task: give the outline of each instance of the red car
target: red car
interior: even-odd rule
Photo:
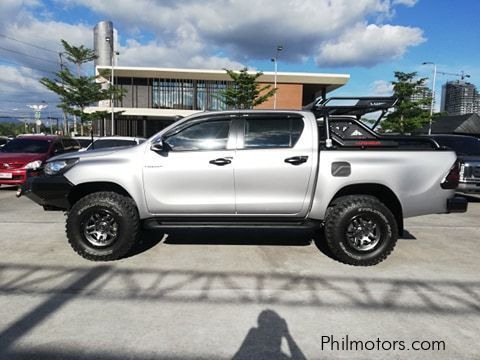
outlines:
[[[27,177],[27,171],[30,171],[30,175],[37,175],[43,164],[50,157],[71,151],[77,151],[80,147],[76,140],[57,136],[43,135],[29,135],[25,136],[20,136],[9,142],[0,149],[0,185],[20,185],[24,183]]]

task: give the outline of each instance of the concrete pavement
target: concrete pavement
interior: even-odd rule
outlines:
[[[157,232],[144,233],[141,244],[130,257],[111,263],[91,263],[75,254],[66,241],[64,229],[65,216],[58,212],[44,212],[42,208],[25,198],[15,199],[15,192],[2,187],[0,193],[0,358],[13,359],[27,358],[44,359],[253,359],[257,358],[328,359],[400,359],[451,358],[478,359],[480,352],[480,292],[478,243],[480,239],[480,197],[471,197],[467,214],[433,215],[406,220],[407,238],[399,241],[393,253],[385,262],[371,268],[355,268],[338,263],[322,252],[321,239],[312,240],[310,234],[291,232],[228,232],[224,231],[180,232],[164,235]],[[345,349],[351,340],[363,342],[364,347],[376,349],[357,352]],[[417,351],[412,348],[420,345],[446,349]]]

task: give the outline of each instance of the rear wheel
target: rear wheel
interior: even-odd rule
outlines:
[[[390,210],[375,197],[367,196],[347,196],[336,200],[332,206],[328,208],[325,223],[325,234],[327,243],[335,258],[347,264],[361,266],[369,266],[377,264],[385,259],[392,251],[396,244],[398,231],[396,221]]]
[[[132,199],[113,192],[97,192],[81,198],[68,213],[66,231],[68,240],[73,249],[84,258],[94,261],[104,261],[115,260],[125,256],[136,242],[140,231],[140,223],[137,210]]]

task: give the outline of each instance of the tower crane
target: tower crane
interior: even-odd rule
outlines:
[[[437,73],[444,75],[448,75],[460,77],[462,81],[463,80],[466,78],[470,78],[470,76],[469,74],[465,74],[465,73],[462,69],[461,73],[451,73],[447,72],[437,71]]]

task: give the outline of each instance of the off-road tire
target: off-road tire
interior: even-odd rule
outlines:
[[[328,208],[325,220],[325,236],[327,244],[333,255],[339,261],[350,265],[361,266],[370,266],[375,265],[385,260],[395,247],[398,236],[398,227],[395,218],[390,210],[381,202],[376,198],[372,196],[362,196],[347,196],[339,198]],[[348,239],[346,234],[350,224],[359,217],[370,219],[377,225],[380,232],[378,243],[372,249],[359,251]]]
[[[131,198],[119,194],[114,192],[97,192],[85,196],[75,203],[68,213],[66,225],[66,232],[68,241],[75,252],[86,259],[93,261],[109,261],[116,260],[125,256],[136,242],[139,236],[140,230],[140,222],[138,212],[134,202]],[[108,212],[114,220],[117,231],[113,242],[107,246],[96,246],[90,242],[84,232],[85,224],[94,212]]]

